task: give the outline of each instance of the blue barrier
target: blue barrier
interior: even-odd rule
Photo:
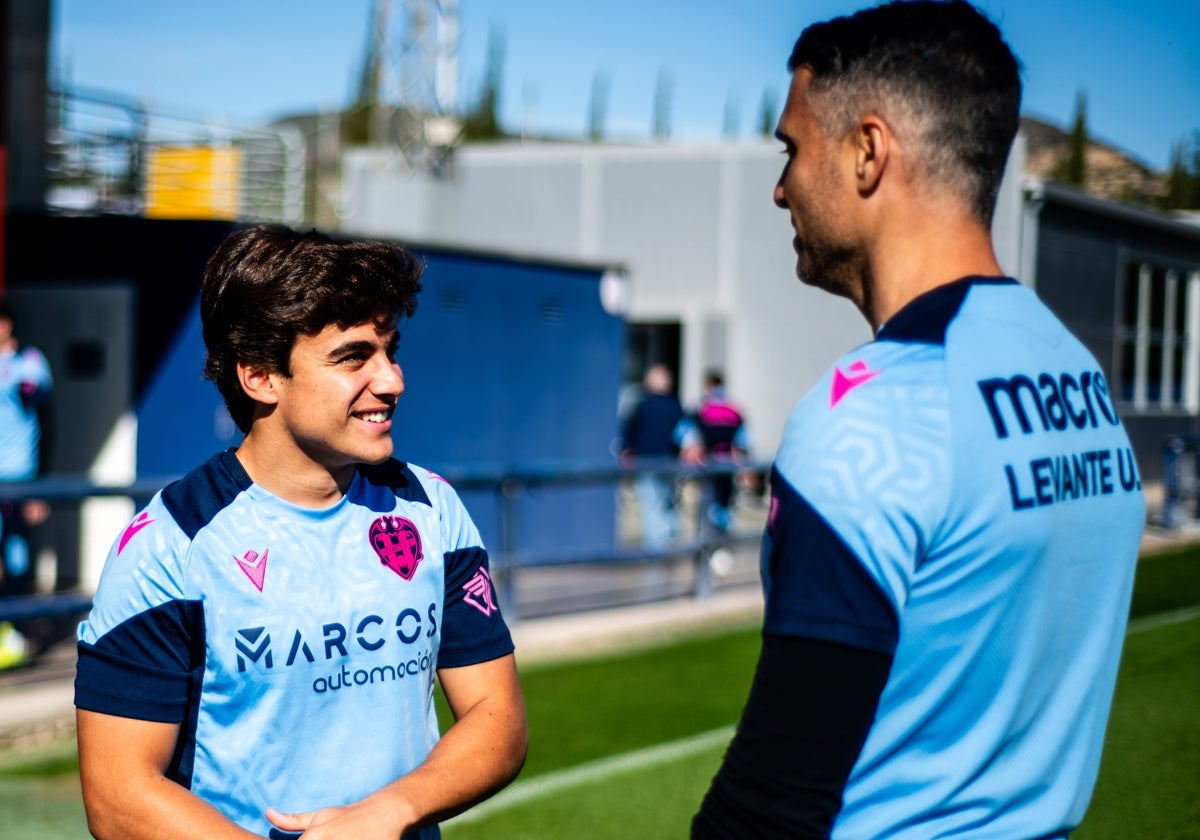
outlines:
[[[560,551],[532,550],[520,544],[515,526],[516,504],[523,492],[551,487],[610,484],[615,492],[620,484],[642,474],[672,476],[681,481],[697,481],[708,488],[707,477],[751,471],[765,473],[770,465],[758,463],[716,463],[689,465],[670,458],[642,460],[628,467],[608,461],[597,463],[532,463],[515,467],[493,466],[450,466],[436,470],[460,492],[484,491],[495,496],[499,510],[498,539],[489,546],[494,575],[509,620],[517,620],[512,593],[516,576],[524,569],[589,565],[604,566],[663,563],[691,557],[695,570],[693,596],[703,599],[714,591],[708,560],[716,550],[758,543],[760,534],[723,533],[711,527],[704,515],[705,504],[698,505],[695,538],[672,543],[660,549],[617,545],[608,550],[563,546]],[[83,476],[53,475],[33,482],[0,484],[0,500],[37,498],[51,503],[77,503],[90,498],[123,497],[141,505],[176,477],[143,477],[124,485],[99,484]],[[0,599],[0,621],[67,616],[88,611],[91,602],[89,594],[75,590]]]
[[[9,621],[23,621],[41,618],[65,618],[84,614],[91,609],[92,601],[91,595],[73,590],[53,593],[0,598],[0,622]]]

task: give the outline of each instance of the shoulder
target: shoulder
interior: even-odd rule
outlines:
[[[776,465],[781,476],[808,498],[833,503],[846,492],[845,503],[851,502],[851,497],[884,499],[896,491],[908,496],[917,485],[937,495],[936,488],[949,469],[950,404],[943,347],[931,344],[875,341],[841,357],[795,408],[786,423]]]
[[[18,365],[25,370],[26,375],[37,376],[47,378],[49,374],[49,364],[43,353],[34,346],[23,346],[18,351],[15,358]]]
[[[945,352],[941,345],[878,340],[862,346],[840,357],[798,404],[789,421],[789,427],[800,422],[810,432],[813,426],[836,428],[874,423],[886,428],[892,428],[909,417],[916,419],[925,415],[921,412],[914,416],[906,411],[896,414],[899,403],[919,397],[924,400],[935,399],[946,389]]]
[[[252,482],[231,449],[216,455],[163,490],[161,496],[163,506],[188,537],[192,538],[222,510],[227,507],[243,492],[251,486]]]
[[[359,472],[368,484],[386,489],[402,500],[436,507],[461,504],[455,490],[448,480],[432,470],[393,458],[378,465],[359,465]]]
[[[727,399],[715,399],[702,402],[698,408],[696,415],[701,423],[717,426],[732,426],[739,425],[743,420],[743,414],[737,405]]]
[[[683,412],[682,403],[676,397],[666,394],[652,394],[647,397],[644,403],[646,410],[660,412]]]
[[[179,527],[160,492],[126,524],[113,542],[102,570],[88,618],[80,627],[80,639],[91,642],[140,614],[153,612],[157,609],[189,597],[188,565],[192,537]]]

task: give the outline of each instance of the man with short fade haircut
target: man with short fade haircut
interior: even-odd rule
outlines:
[[[765,606],[762,649],[742,720],[692,825],[693,838],[1064,838],[1083,818],[1095,782],[1124,633],[1145,509],[1137,468],[1101,365],[1031,291],[1003,273],[994,252],[989,228],[1007,157],[1019,123],[1019,65],[993,23],[968,3],[917,0],[883,5],[806,28],[790,56],[791,88],[776,132],[788,156],[773,198],[791,217],[800,280],[852,300],[871,325],[875,339],[840,358],[789,416],[771,476],[772,499],[763,548]]]
[[[436,474],[393,458],[392,415],[405,384],[396,359],[400,319],[414,314],[423,266],[408,250],[390,244],[344,241],[271,225],[236,231],[212,254],[200,294],[207,367],[245,439],[159,492],[119,535],[107,559],[89,618],[80,625],[76,698],[81,777],[89,827],[97,838],[429,838],[439,837],[437,823],[484,799],[514,778],[525,759],[527,728],[511,638],[497,606],[481,537],[454,490]],[[440,738],[434,703],[435,673],[456,720]]]

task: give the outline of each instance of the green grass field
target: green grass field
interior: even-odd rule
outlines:
[[[750,682],[758,646],[757,631],[750,629],[697,638],[627,655],[527,669],[522,673],[533,743],[521,778],[498,796],[443,828],[446,840],[567,838],[685,838],[688,822],[719,763]],[[1200,764],[1200,547],[1146,558],[1141,565],[1099,782],[1089,814],[1074,840],[1197,838],[1200,834],[1200,800],[1194,790]],[[44,747],[36,753],[0,755],[0,835],[18,840],[75,840],[86,836],[72,744]]]

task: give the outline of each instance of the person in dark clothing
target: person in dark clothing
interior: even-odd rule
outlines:
[[[749,449],[747,428],[744,416],[740,409],[726,397],[723,376],[719,371],[712,370],[705,375],[703,395],[694,415],[689,420],[689,434],[685,435],[685,459],[693,463],[713,462],[726,464],[735,463],[744,458]],[[731,473],[720,473],[713,476],[711,482],[712,497],[707,512],[709,523],[720,532],[728,531],[732,521],[735,476]]]
[[[673,391],[674,380],[671,371],[665,365],[656,364],[647,369],[643,382],[644,393],[623,424],[621,440],[621,458],[623,465],[631,465],[638,459],[661,459],[679,456],[684,409]],[[675,509],[675,484],[673,476],[642,473],[634,480],[642,526],[643,544],[648,548],[661,548],[675,536],[677,529]]]

